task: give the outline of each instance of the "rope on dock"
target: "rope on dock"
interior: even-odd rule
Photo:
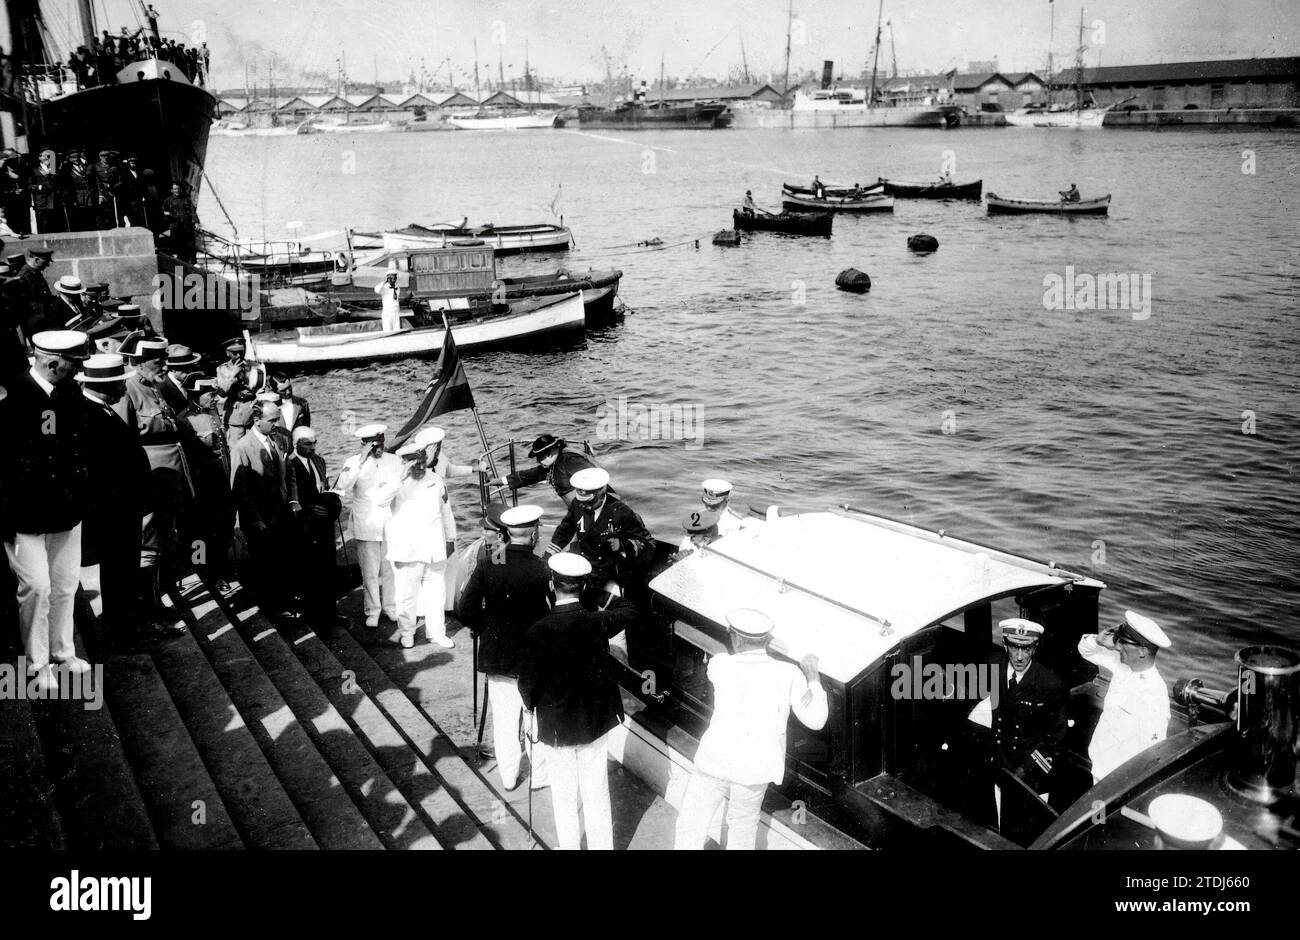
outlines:
[[[625,245],[618,245],[583,253],[606,256],[619,255],[632,255],[650,252],[661,251],[687,246],[693,246],[698,249],[701,241],[711,238],[713,233],[711,232],[703,235],[668,244],[654,244],[659,239],[651,239]]]

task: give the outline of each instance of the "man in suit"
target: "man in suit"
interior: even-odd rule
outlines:
[[[52,667],[61,664],[73,672],[85,673],[92,667],[76,655],[73,637],[73,604],[80,573],[82,522],[90,495],[85,463],[85,431],[86,405],[74,377],[90,354],[87,335],[74,331],[47,331],[34,335],[35,363],[27,374],[7,382],[0,406],[0,438],[6,442],[6,452],[0,460],[0,535],[16,585],[20,627],[28,673],[36,676],[37,687],[43,695],[58,688],[59,679]]]
[[[503,787],[510,791],[518,785],[522,754],[519,731],[523,708],[517,685],[519,662],[528,629],[548,612],[550,573],[546,563],[535,553],[543,509],[527,505],[506,509],[499,518],[509,540],[500,562],[489,556],[476,565],[463,590],[458,617],[480,641],[477,667],[486,677],[493,729],[493,744]],[[541,779],[535,753],[532,772],[535,782]]]
[[[995,764],[1026,783],[1038,795],[1046,800],[1053,763],[1068,729],[1066,713],[1069,689],[1045,666],[1033,660],[1044,629],[1041,625],[1021,618],[1000,621],[1005,650],[997,659],[998,695],[992,710],[992,728],[995,746]],[[1024,843],[1038,834],[1026,826],[1023,795],[1010,796],[1010,787],[999,787],[1000,830],[1009,838]]]
[[[250,570],[261,606],[272,617],[290,617],[287,586],[273,574],[281,567],[287,543],[286,528],[290,512],[285,481],[285,457],[274,440],[272,431],[279,419],[279,407],[267,401],[257,405],[249,432],[232,449],[232,475],[231,488],[238,514],[239,526],[245,537],[250,557]]]
[[[283,427],[291,434],[300,427],[311,427],[311,412],[307,401],[303,398],[294,394],[294,387],[291,379],[285,379],[279,382],[276,388],[281,397],[281,410]]]
[[[134,640],[143,638],[137,611],[142,548],[142,522],[148,514],[151,485],[149,460],[140,444],[136,427],[128,424],[112,406],[124,398],[126,381],[136,373],[125,368],[120,354],[99,354],[89,357],[78,377],[87,401],[85,467],[95,489],[83,525],[82,564],[100,567],[101,624],[105,641],[122,650],[130,647]],[[166,633],[177,632],[171,624],[154,623],[154,627]]]
[[[315,629],[323,631],[333,630],[340,618],[337,612],[334,575],[335,561],[335,524],[340,515],[341,503],[337,495],[329,491],[326,463],[316,452],[316,433],[311,427],[298,427],[293,433],[294,454],[286,464],[286,494],[293,519],[292,529],[295,545],[292,553],[297,569],[297,591],[302,600],[303,611]]]
[[[571,482],[573,475],[582,470],[596,467],[591,460],[579,453],[566,450],[566,441],[549,434],[542,434],[533,443],[527,455],[536,461],[536,465],[501,477],[491,482],[515,489],[531,486],[543,481],[548,482],[567,507],[573,501],[574,492]]]
[[[159,389],[177,417],[183,417],[190,407],[185,381],[190,373],[201,362],[201,357],[187,346],[179,344],[169,344],[166,351],[166,360],[167,370],[166,381],[159,384]]]
[[[587,611],[578,600],[593,567],[578,554],[563,552],[548,559],[556,606],[527,631],[525,653],[519,668],[518,687],[524,706],[534,712],[535,739],[545,745],[548,778],[551,790],[560,849],[580,849],[582,827],[578,819],[580,795],[589,849],[613,849],[613,844],[606,761],[606,736],[623,718],[621,698],[609,652],[609,638],[625,630],[637,614],[623,598],[614,598],[606,610]]]

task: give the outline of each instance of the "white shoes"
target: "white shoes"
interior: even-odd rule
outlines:
[[[455,641],[444,634],[443,636],[429,636],[430,643],[445,649],[450,649],[455,647]]]
[[[415,639],[413,635],[402,635],[399,641],[402,648],[410,649],[414,647],[415,643]]]
[[[66,667],[70,672],[74,673],[83,674],[91,671],[91,665],[86,661],[74,655],[68,659],[59,662],[58,665]]]
[[[377,628],[379,624],[379,614],[367,615],[365,619],[365,626],[368,628]]]
[[[52,666],[46,666],[36,671],[36,687],[38,694],[43,695],[50,693],[57,693],[59,686],[58,679]]]

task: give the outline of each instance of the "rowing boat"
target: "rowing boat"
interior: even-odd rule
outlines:
[[[892,212],[894,208],[894,198],[879,192],[847,197],[829,196],[820,200],[814,196],[805,196],[788,192],[783,194],[783,209],[795,212],[842,212],[857,213],[881,211]]]
[[[883,190],[886,195],[902,198],[943,199],[980,199],[982,192],[982,180],[965,183],[912,183],[900,181],[891,181],[883,178],[879,181],[883,186]]]
[[[1107,214],[1111,198],[1109,194],[1104,196],[1075,202],[1068,202],[1061,200],[1006,199],[989,192],[987,199],[987,209],[990,214],[1029,214],[1034,213],[1068,215],[1103,215]]]
[[[879,181],[865,186],[824,185],[821,192],[826,196],[833,196],[844,197],[881,192],[883,187]],[[816,196],[816,190],[810,187],[805,187],[783,182],[783,194],[788,193],[805,196]]]
[[[442,326],[406,327],[396,330],[384,330],[379,320],[299,328],[297,340],[271,341],[247,337],[247,359],[273,365],[290,365],[302,368],[321,368],[377,361],[436,355],[442,348],[445,330]],[[506,312],[468,319],[453,326],[457,346],[462,349],[506,346],[536,342],[539,338],[583,330],[585,319],[581,294],[576,292],[564,297],[523,300],[508,306]]]
[[[502,254],[542,251],[567,251],[572,241],[571,231],[566,227],[544,223],[527,225],[477,226],[442,224],[426,226],[413,223],[403,228],[378,234],[359,235],[358,248],[371,247],[364,242],[378,238],[384,251],[426,248],[439,248],[484,245]]]
[[[829,237],[832,232],[833,215],[829,212],[815,213],[807,212],[772,214],[768,213],[759,213],[748,215],[740,210],[733,210],[733,226],[735,230],[758,231],[769,231],[794,235],[820,236]]]

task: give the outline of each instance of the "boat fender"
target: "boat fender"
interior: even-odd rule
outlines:
[[[835,284],[841,290],[858,293],[864,293],[870,290],[871,282],[869,275],[855,268],[849,268],[844,270],[836,277]]]
[[[939,244],[936,238],[928,234],[922,233],[909,237],[907,241],[907,246],[911,251],[919,253],[931,253],[937,250]]]

